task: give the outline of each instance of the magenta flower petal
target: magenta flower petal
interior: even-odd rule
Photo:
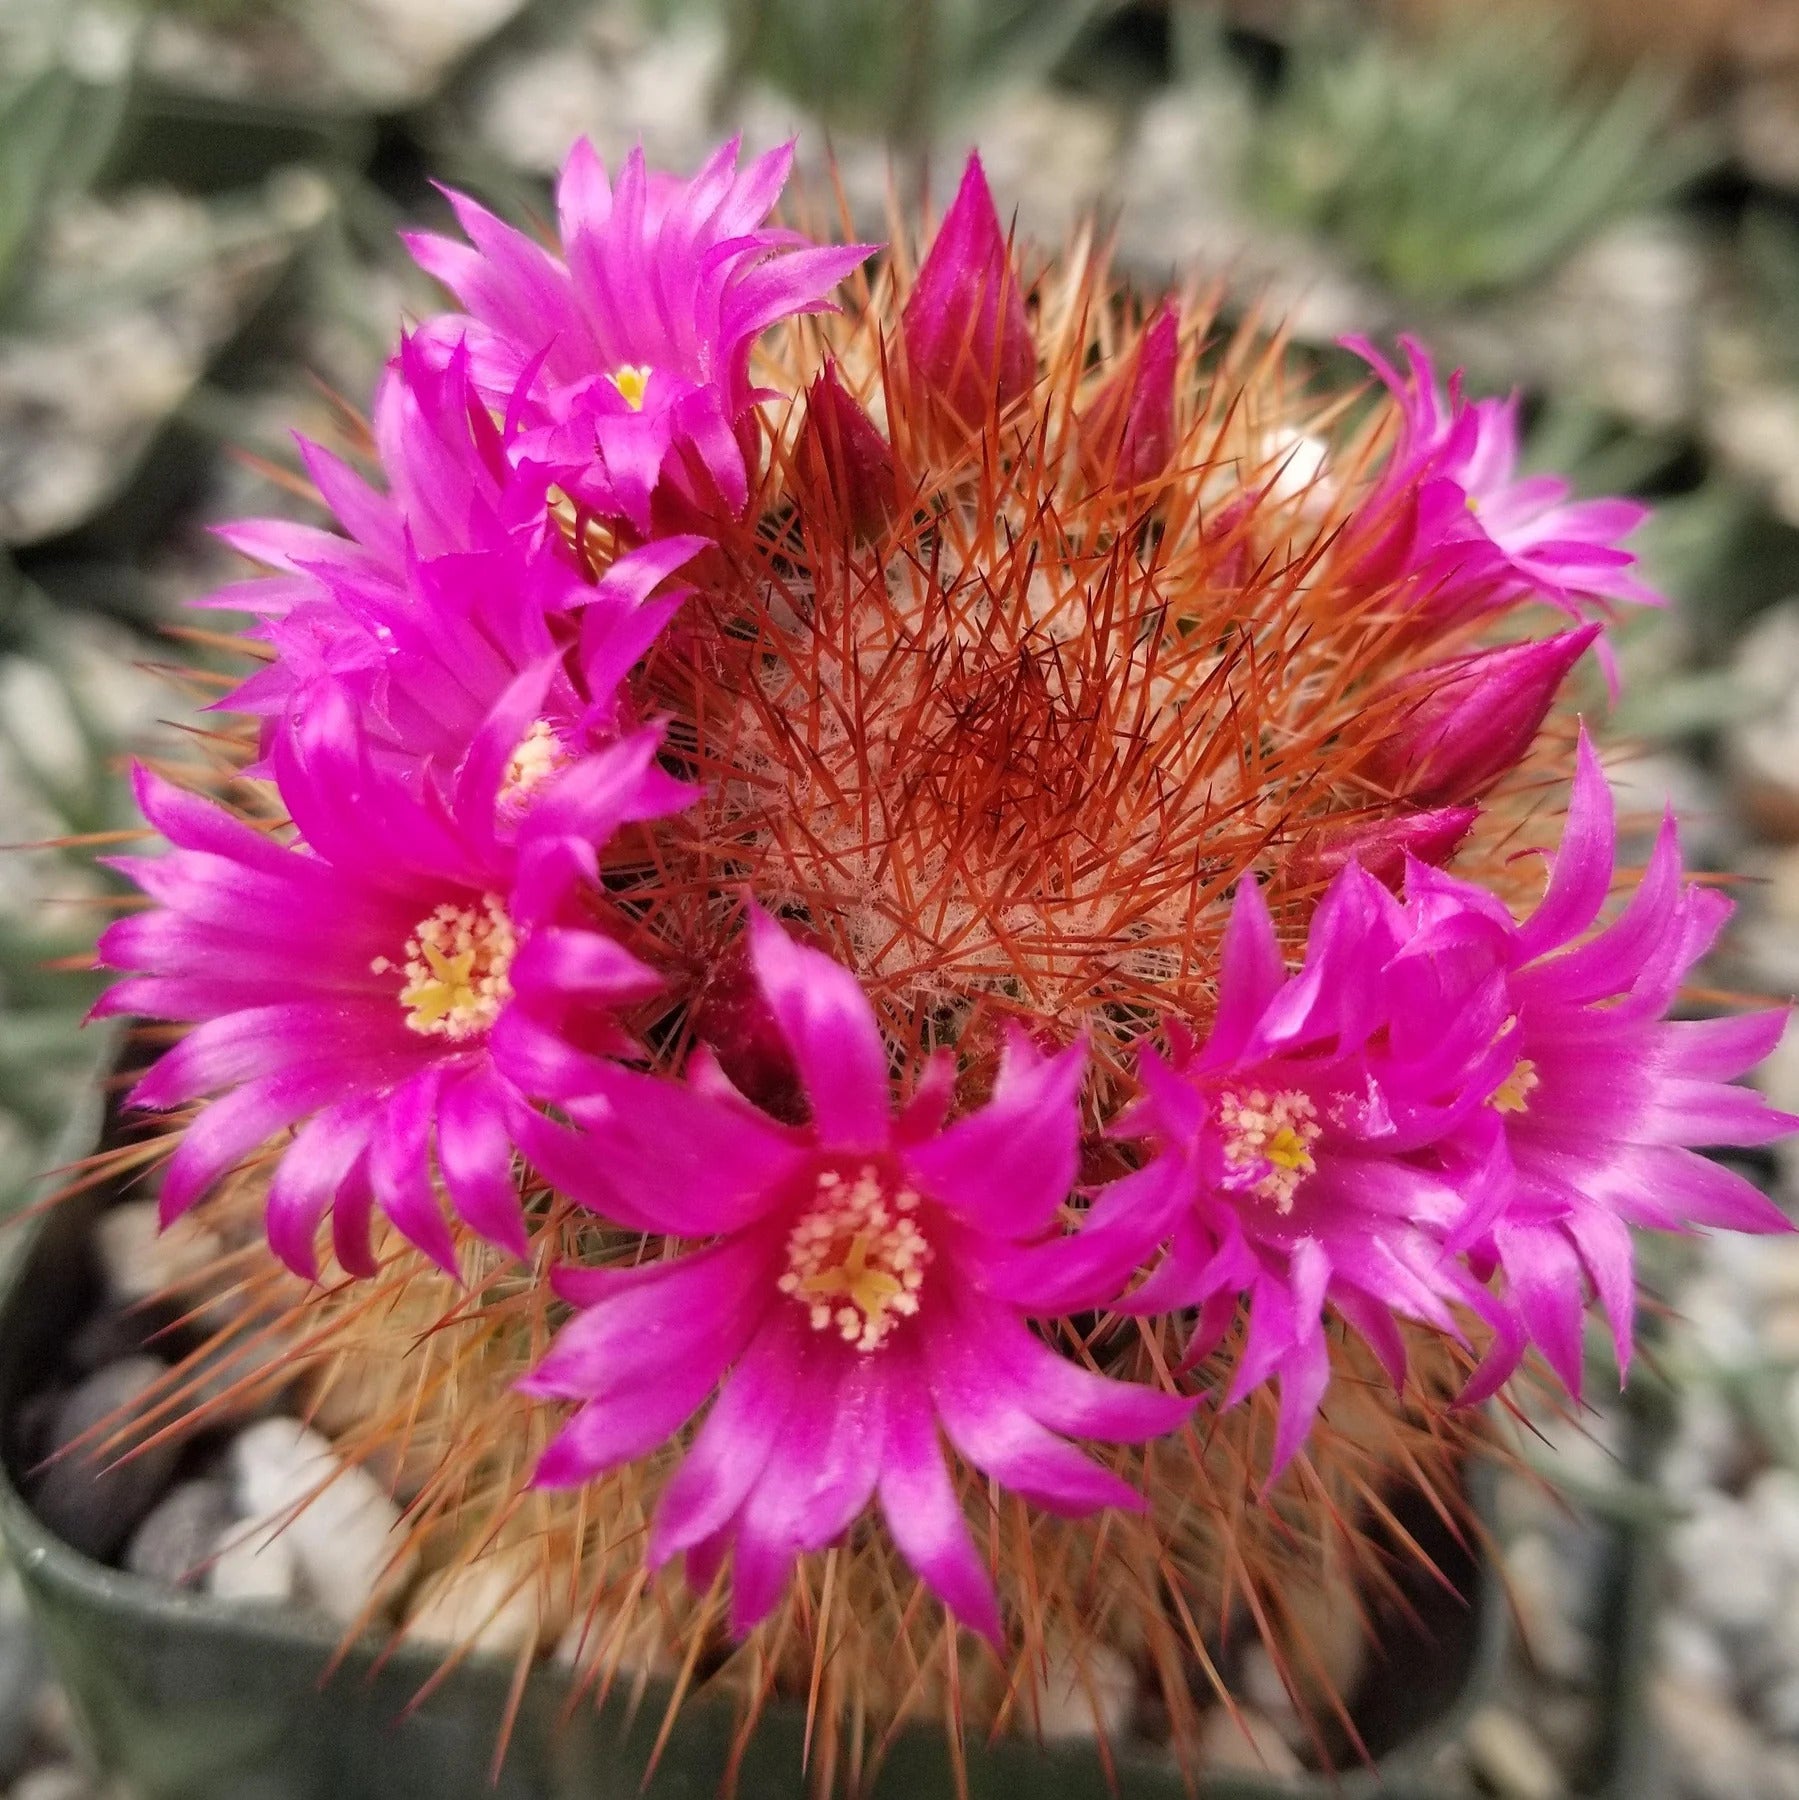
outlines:
[[[1510,1287],[1526,1329],[1570,1394],[1579,1399],[1582,1387],[1582,1334],[1583,1272],[1575,1249],[1557,1229],[1500,1221],[1492,1234],[1504,1262]]]
[[[777,1205],[809,1166],[810,1156],[791,1132],[744,1105],[718,1105],[682,1086],[621,1070],[607,1070],[598,1091],[598,1108],[576,1104],[577,1120],[591,1120],[591,1136],[577,1136],[543,1121],[526,1141],[527,1152],[560,1190],[630,1229],[697,1237],[729,1232],[754,1223]]]
[[[697,1438],[663,1492],[652,1526],[646,1558],[650,1568],[659,1568],[673,1556],[702,1542],[729,1522],[764,1469],[788,1421],[793,1399],[793,1373],[799,1357],[801,1320],[791,1308],[776,1308],[770,1313],[722,1389]]]
[[[374,1107],[369,1100],[351,1100],[315,1114],[299,1132],[279,1163],[269,1186],[266,1203],[268,1237],[271,1248],[286,1266],[304,1279],[317,1279],[316,1233],[336,1193],[364,1151]]]
[[[667,1372],[660,1381],[644,1381],[608,1399],[583,1406],[546,1449],[532,1477],[533,1486],[547,1489],[578,1487],[619,1464],[647,1454],[666,1441],[708,1397],[718,1373],[697,1362]]]
[[[1321,1330],[1301,1337],[1279,1364],[1280,1401],[1267,1481],[1272,1483],[1305,1444],[1330,1382],[1330,1364],[1327,1342]]]
[[[370,1177],[380,1207],[403,1236],[450,1274],[458,1277],[455,1249],[430,1180],[430,1145],[442,1079],[441,1069],[427,1065],[394,1091],[376,1126],[370,1146]]]
[[[1028,1394],[1031,1412],[1038,1422],[1058,1433],[1115,1442],[1139,1442],[1177,1430],[1191,1414],[1197,1398],[1166,1393],[1101,1377],[1052,1350],[1019,1322],[997,1314],[968,1328],[982,1355],[991,1358],[996,1370],[1017,1393]]]
[[[956,1617],[998,1646],[1002,1640],[1002,1625],[992,1581],[975,1548],[942,1455],[931,1399],[920,1370],[897,1358],[885,1387],[887,1425],[878,1491],[883,1516],[901,1553]]]
[[[459,1216],[480,1237],[522,1259],[530,1254],[521,1201],[511,1171],[513,1145],[492,1079],[483,1071],[452,1076],[442,1091],[439,1105],[437,1147],[442,1178]]]
[[[344,1272],[355,1279],[367,1279],[379,1274],[379,1263],[372,1250],[371,1230],[375,1201],[370,1172],[368,1151],[366,1146],[338,1188],[332,1202],[330,1219],[333,1253]]]
[[[668,1360],[705,1365],[708,1389],[741,1351],[767,1310],[772,1245],[762,1236],[743,1234],[709,1249],[631,1273],[634,1279],[621,1283],[614,1270],[602,1296],[580,1285],[586,1270],[561,1270],[557,1286],[564,1297],[581,1297],[586,1309],[559,1334],[553,1348],[519,1388],[538,1397],[607,1401],[638,1386]]]
[[[790,1452],[770,1459],[740,1510],[734,1540],[732,1630],[740,1637],[766,1616],[781,1595],[798,1555],[836,1541],[871,1501],[881,1467],[886,1418],[883,1383],[863,1364],[803,1350],[795,1374],[795,1402],[790,1418]]]
[[[1080,1120],[1077,1102],[1084,1072],[1085,1048],[1077,1043],[1053,1058],[1044,1058],[1020,1031],[1009,1031],[993,1096],[986,1106],[904,1153],[903,1164],[916,1183],[972,1229],[1008,1239],[1034,1236],[1048,1228],[1074,1184],[1078,1168]]]
[[[1580,735],[1571,805],[1544,900],[1519,932],[1518,949],[1521,960],[1538,956],[1569,941],[1594,922],[1609,892],[1615,856],[1615,818],[1613,804],[1597,754],[1583,727]]]
[[[207,1105],[183,1132],[181,1140],[164,1169],[159,1194],[159,1214],[164,1227],[190,1209],[224,1175],[280,1129],[343,1097],[344,1079],[338,1070],[314,1068],[299,1076],[284,1072],[241,1086]]]
[[[770,916],[752,908],[748,922],[752,961],[778,1026],[800,1072],[822,1142],[830,1149],[854,1153],[885,1147],[889,1132],[888,1056],[873,1011],[851,975],[822,953],[793,942]]]
[[[951,1442],[971,1464],[1048,1510],[1073,1517],[1109,1506],[1135,1511],[1143,1509],[1143,1499],[1129,1484],[1094,1463],[1039,1424],[1031,1414],[1024,1394],[996,1381],[996,1370],[983,1358],[978,1343],[967,1343],[958,1332],[935,1330],[923,1337],[931,1400]]]

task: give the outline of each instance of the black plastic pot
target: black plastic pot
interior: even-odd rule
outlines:
[[[684,1707],[648,1786],[643,1778],[662,1718],[662,1696],[652,1691],[633,1719],[623,1700],[563,1717],[567,1679],[548,1667],[531,1675],[499,1774],[491,1770],[514,1675],[510,1660],[469,1659],[420,1702],[417,1696],[440,1667],[438,1656],[405,1649],[383,1659],[377,1644],[358,1645],[338,1662],[339,1641],[326,1627],[167,1589],[89,1560],[50,1535],[21,1495],[20,1409],[55,1363],[58,1339],[88,1310],[96,1280],[89,1248],[93,1218],[109,1198],[99,1193],[63,1203],[11,1234],[0,1305],[0,1536],[21,1574],[55,1661],[100,1761],[131,1780],[145,1800],[609,1800],[646,1793],[654,1800],[714,1800],[731,1766],[736,1723],[728,1706],[701,1701]],[[1288,1782],[1224,1775],[1201,1783],[1202,1799],[1435,1800],[1426,1771],[1432,1754],[1483,1695],[1502,1651],[1506,1609],[1490,1572],[1480,1571],[1467,1607],[1455,1606],[1418,1679],[1385,1684],[1374,1743],[1396,1746],[1375,1768]],[[1187,1792],[1170,1761],[1119,1756],[1110,1774],[1094,1749],[1010,1740],[967,1748],[967,1791],[973,1800],[1045,1794],[1063,1800],[1180,1800]],[[767,1710],[737,1768],[735,1792],[747,1800],[803,1795],[804,1709],[780,1704]],[[888,1757],[874,1792],[885,1800],[921,1800],[957,1792],[944,1734],[922,1727],[903,1736]],[[63,1161],[87,1153],[104,1129],[104,1106],[96,1083],[75,1122]]]

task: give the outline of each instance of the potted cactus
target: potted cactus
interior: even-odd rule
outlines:
[[[1515,411],[1358,342],[1379,402],[1313,388],[1253,324],[1228,333],[1192,298],[1139,305],[1090,243],[1047,261],[1010,243],[976,160],[937,230],[883,247],[815,241],[768,223],[792,153],[721,150],[687,181],[575,147],[561,176],[554,247],[455,197],[459,234],[410,240],[456,305],[404,334],[359,443],[303,453],[333,527],[247,520],[225,534],[261,571],[209,601],[249,613],[244,668],[197,763],[138,770],[138,801],[165,850],[116,859],[147,900],[101,935],[102,1014],[157,1022],[104,1149],[82,1163],[16,1280],[0,1348],[12,1494],[0,1509],[96,1734],[154,1792],[478,1792],[667,1790],[1017,1791],[1078,1718],[1057,1791],[1170,1793],[1216,1774],[1246,1639],[1285,1682],[1305,1759],[1409,1792],[1427,1721],[1340,1692],[1324,1625],[1376,1640],[1423,1588],[1451,1591],[1440,1672],[1462,1679],[1492,1623],[1466,1478],[1488,1400],[1529,1366],[1579,1397],[1589,1302],[1629,1364],[1633,1227],[1785,1230],[1783,1215],[1699,1147],[1771,1141],[1794,1124],[1733,1081],[1777,1040],[1782,1015],[1667,1018],[1730,907],[1684,879],[1671,822],[1615,919],[1613,807],[1592,744],[1562,702],[1620,610],[1654,601],[1622,544],[1641,510],[1515,476]],[[313,1625],[176,1591],[148,1601],[96,1560],[135,1556],[113,1518],[79,1560],[43,1540],[72,1486],[186,1458],[227,1498],[211,1538],[172,1584],[308,1602]],[[97,1270],[159,1328],[109,1405],[52,1393]],[[1236,1767],[1293,1767],[1292,1746],[1261,1739]]]

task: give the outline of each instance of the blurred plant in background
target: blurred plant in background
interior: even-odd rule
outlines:
[[[1491,13],[1458,13],[1423,35],[1315,30],[1298,43],[1279,95],[1260,123],[1255,154],[1256,191],[1276,212],[1335,237],[1360,264],[1409,300],[1452,301],[1536,278],[1606,223],[1674,196],[1714,159],[1709,133],[1676,120],[1677,81],[1670,73],[1639,67],[1617,80],[1581,67],[1579,41],[1566,17],[1507,5]]]

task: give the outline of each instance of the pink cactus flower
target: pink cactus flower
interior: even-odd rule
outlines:
[[[1530,1339],[1574,1395],[1581,1389],[1583,1308],[1589,1284],[1613,1333],[1621,1369],[1630,1357],[1634,1288],[1630,1225],[1678,1231],[1699,1225],[1756,1233],[1791,1230],[1787,1217],[1739,1174],[1697,1153],[1700,1147],[1764,1145],[1799,1125],[1735,1080],[1774,1049],[1787,1019],[1785,1008],[1699,1021],[1665,1018],[1692,966],[1710,949],[1732,908],[1716,891],[1682,884],[1678,835],[1670,815],[1631,903],[1613,923],[1589,937],[1614,879],[1614,808],[1597,756],[1583,732],[1570,814],[1541,905],[1520,925],[1481,888],[1418,865],[1407,874],[1407,910],[1416,928],[1409,959],[1457,974],[1442,1003],[1456,1007],[1470,990],[1504,996],[1498,1033],[1499,1077],[1452,1136],[1458,1155],[1498,1165],[1498,1176],[1447,1242],[1470,1251],[1478,1271],[1498,1267]],[[1495,1387],[1516,1357],[1500,1355],[1479,1385]]]
[[[269,1185],[266,1222],[272,1248],[298,1274],[316,1274],[315,1234],[329,1212],[337,1260],[350,1274],[371,1274],[370,1214],[377,1206],[406,1238],[454,1273],[455,1247],[434,1196],[430,1153],[456,1211],[472,1232],[513,1253],[527,1249],[514,1172],[514,1123],[530,1101],[585,1086],[598,1057],[635,1053],[613,1010],[656,990],[657,976],[591,922],[598,847],[622,824],[675,811],[691,794],[654,767],[659,734],[645,729],[545,781],[519,816],[504,804],[518,745],[541,710],[551,671],[541,666],[518,677],[476,733],[459,765],[421,793],[374,758],[345,693],[321,687],[277,738],[273,770],[301,842],[285,846],[208,802],[138,770],[139,804],[173,847],[165,856],[117,859],[154,904],[109,926],[97,948],[103,966],[134,972],[111,988],[95,1010],[196,1023],[142,1078],[131,1094],[134,1105],[161,1110],[215,1095],[186,1129],[162,1176],[161,1209],[166,1222],[192,1207],[229,1169],[292,1126]]]
[[[704,509],[720,502],[741,513],[749,496],[750,410],[762,396],[749,382],[750,348],[766,328],[795,314],[827,308],[829,291],[871,254],[869,246],[811,246],[796,234],[764,224],[788,177],[793,146],[782,146],[739,169],[736,139],[716,152],[690,182],[647,170],[641,148],[626,155],[615,187],[590,143],[582,139],[564,164],[557,195],[562,254],[559,258],[461,194],[448,196],[469,243],[417,233],[407,239],[418,262],[456,296],[465,314],[432,322],[425,335],[441,348],[467,337],[477,385],[497,411],[509,406],[523,431],[516,452],[543,465],[584,505],[652,533],[651,500],[667,475]]]
[[[515,801],[529,784],[633,724],[623,683],[680,606],[687,590],[666,584],[707,542],[694,536],[665,538],[619,556],[597,583],[585,579],[555,543],[520,535],[456,555],[409,560],[399,584],[337,569],[318,572],[319,597],[269,621],[264,632],[277,657],[219,704],[232,711],[277,719],[308,707],[314,687],[336,685],[354,694],[372,748],[411,767],[455,765],[490,711],[521,673],[540,664],[551,669],[542,715],[530,728],[508,796]]]
[[[553,1181],[626,1227],[709,1244],[632,1270],[565,1270],[562,1294],[583,1309],[527,1383],[535,1396],[583,1402],[541,1462],[540,1483],[574,1486],[661,1446],[716,1392],[713,1406],[660,1500],[646,1554],[653,1567],[685,1552],[690,1580],[703,1590],[731,1549],[734,1629],[746,1632],[779,1600],[796,1555],[835,1542],[875,1498],[901,1552],[959,1618],[997,1640],[1001,1624],[992,1583],[970,1537],[938,1435],[988,1477],[1057,1513],[1143,1505],[1131,1486],[1081,1455],[1064,1436],[1131,1442],[1176,1428],[1190,1401],[1105,1379],[1062,1357],[1032,1333],[1034,1254],[1052,1236],[1076,1175],[1082,1048],[1047,1058],[1014,1033],[989,1104],[945,1125],[954,1065],[934,1060],[909,1103],[893,1111],[887,1050],[869,1002],[850,973],[758,912],[750,920],[752,962],[810,1102],[807,1125],[784,1126],[746,1103],[702,1053],[684,1085],[616,1070],[599,1080],[595,1103],[569,1105],[583,1137],[540,1123],[529,1146]]]
[[[330,582],[400,586],[410,559],[459,552],[523,531],[544,532],[548,478],[515,453],[516,431],[495,422],[470,379],[467,346],[452,344],[437,363],[424,356],[417,336],[407,336],[384,376],[373,409],[373,431],[388,490],[375,488],[340,458],[303,438],[297,439],[304,466],[341,532],[281,519],[244,519],[215,527],[216,536],[273,572],[219,588],[195,604],[275,618],[322,598]]]
[[[707,541],[691,535],[662,538],[618,556],[597,582],[588,579],[546,517],[542,482],[507,461],[505,428],[494,424],[469,381],[466,353],[435,369],[408,339],[386,375],[375,409],[375,427],[393,487],[382,495],[339,466],[334,489],[347,537],[276,521],[250,521],[223,531],[240,549],[276,560],[281,572],[224,589],[206,603],[240,605],[264,615],[253,633],[275,652],[272,660],[214,705],[216,709],[278,720],[300,705],[316,682],[339,683],[352,692],[374,745],[416,765],[429,758],[453,767],[492,706],[523,669],[549,658],[556,666],[528,756],[538,774],[597,744],[626,724],[620,685],[680,604],[684,591],[663,586]],[[248,773],[268,774],[261,760]]]
[[[923,262],[902,313],[901,327],[909,366],[947,401],[965,425],[985,420],[993,407],[1004,408],[1027,392],[1037,376],[1037,355],[1020,283],[978,154],[970,156],[956,195]]]
[[[1417,1319],[1461,1340],[1452,1305],[1469,1306],[1511,1342],[1519,1333],[1486,1290],[1442,1253],[1441,1242],[1492,1176],[1473,1154],[1456,1166],[1426,1167],[1415,1153],[1449,1135],[1497,1080],[1491,1042],[1500,1022],[1495,996],[1475,993],[1459,1016],[1401,1006],[1386,973],[1410,937],[1397,900],[1353,863],[1336,876],[1314,916],[1304,967],[1288,976],[1261,892],[1250,882],[1239,889],[1221,953],[1219,1009],[1204,1044],[1178,1038],[1172,1065],[1147,1052],[1139,1065],[1145,1098],[1118,1133],[1151,1138],[1157,1152],[1144,1168],[1101,1194],[1081,1236],[1118,1246],[1124,1268],[1164,1241],[1165,1256],[1123,1305],[1144,1314],[1199,1308],[1189,1358],[1212,1351],[1249,1298],[1248,1337],[1223,1403],[1232,1405],[1272,1375],[1281,1382],[1271,1479],[1304,1443],[1329,1380],[1326,1307],[1360,1332],[1397,1385],[1403,1378],[1406,1356],[1394,1315]]]
[[[1618,603],[1661,605],[1666,602],[1632,573],[1637,560],[1621,543],[1642,521],[1648,509],[1623,499],[1572,500],[1568,483],[1559,477],[1518,475],[1518,397],[1469,401],[1462,395],[1459,371],[1441,389],[1429,354],[1412,338],[1400,340],[1409,362],[1406,376],[1362,338],[1348,338],[1343,344],[1368,362],[1401,405],[1400,433],[1372,506],[1393,513],[1392,529],[1405,539],[1406,560],[1429,589],[1432,610],[1451,615],[1537,598],[1581,619],[1595,611],[1609,615]]]

